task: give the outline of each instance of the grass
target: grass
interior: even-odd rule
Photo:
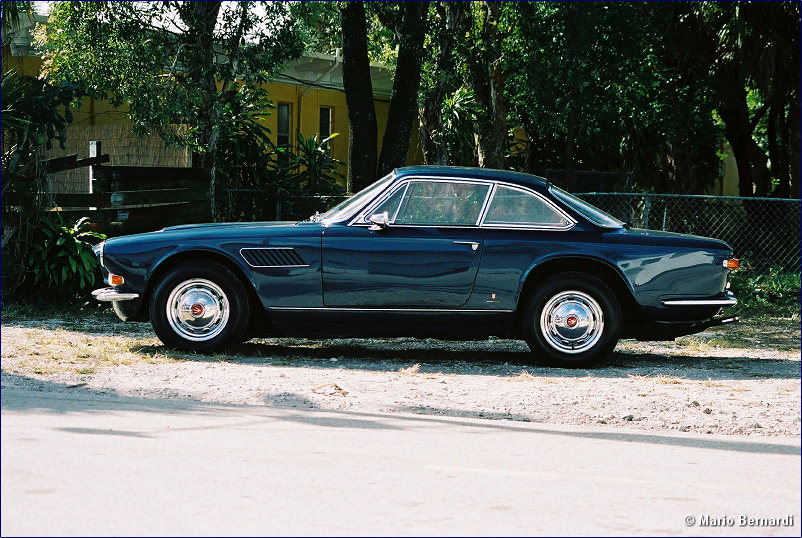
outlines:
[[[73,372],[85,375],[95,374],[99,368],[125,366],[140,363],[164,363],[177,361],[180,354],[144,352],[141,338],[116,334],[95,334],[62,328],[14,327],[3,324],[2,347],[3,371],[24,375],[28,374],[47,375],[63,372]],[[158,342],[152,337],[148,339],[154,349]]]
[[[413,376],[418,374],[420,369],[421,364],[415,364],[411,366],[406,368],[400,368],[398,371],[400,374],[409,376]]]
[[[652,381],[658,384],[681,384],[688,380],[674,376],[668,376],[663,374],[659,374],[655,376],[647,375],[629,374],[627,377],[634,380],[645,380]]]

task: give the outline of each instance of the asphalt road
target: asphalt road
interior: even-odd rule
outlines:
[[[132,399],[108,395],[70,395],[3,389],[2,395],[1,535],[583,535],[800,535],[800,440],[683,434],[665,435],[499,421],[240,406],[215,406],[188,401]],[[741,516],[755,518],[793,518],[793,526],[741,526]]]

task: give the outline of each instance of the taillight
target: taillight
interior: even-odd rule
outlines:
[[[736,270],[739,269],[740,264],[740,260],[738,259],[732,258],[734,259],[727,259],[723,261],[723,266],[728,269],[732,270]]]

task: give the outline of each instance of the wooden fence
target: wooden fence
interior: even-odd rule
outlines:
[[[80,194],[49,194],[50,200],[65,222],[70,222],[85,216],[89,218],[94,229],[111,236],[157,230],[166,226],[211,221],[208,176],[206,169],[196,168],[114,166],[96,164],[89,167],[89,192]],[[100,157],[100,142],[92,142],[90,146],[90,159]]]

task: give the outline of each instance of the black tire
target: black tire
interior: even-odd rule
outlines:
[[[201,352],[220,350],[243,340],[248,324],[250,311],[247,292],[239,278],[229,269],[218,263],[204,260],[184,262],[171,269],[157,284],[151,296],[149,312],[152,325],[159,339],[167,346],[180,349]]]
[[[622,326],[622,314],[619,302],[608,286],[598,278],[579,272],[566,272],[548,278],[538,284],[526,303],[522,318],[522,333],[532,351],[543,358],[549,365],[568,368],[580,368],[590,366],[613,350],[618,341]]]

